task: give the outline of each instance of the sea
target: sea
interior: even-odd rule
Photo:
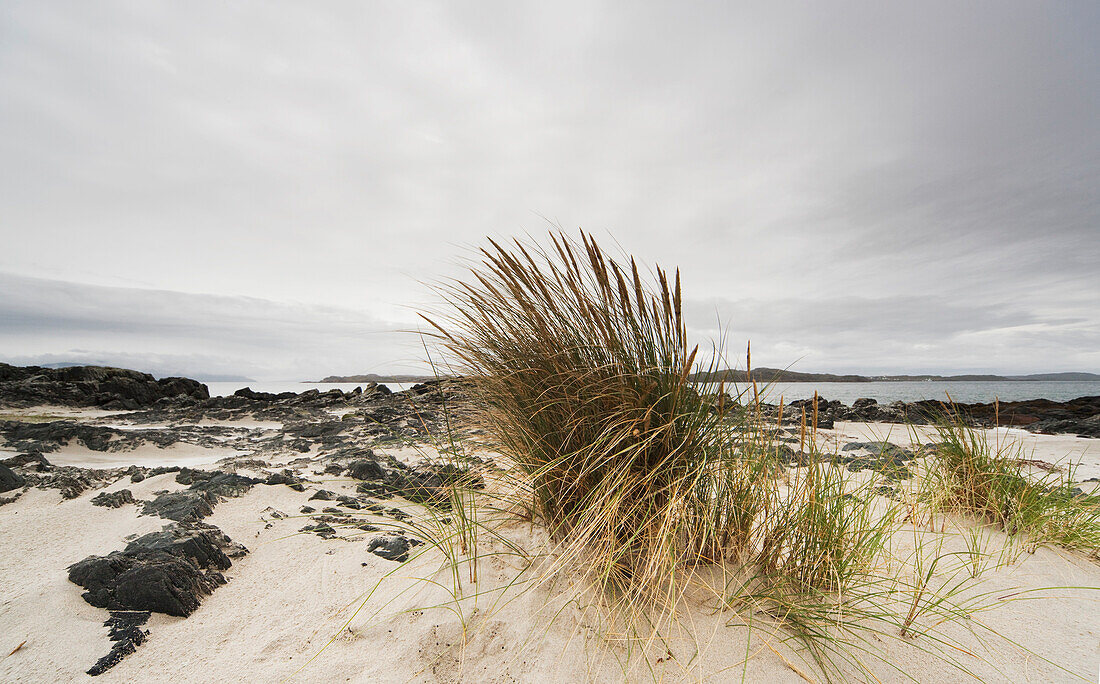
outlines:
[[[1043,399],[1062,402],[1085,396],[1100,396],[1100,381],[875,381],[871,382],[801,382],[779,383],[759,389],[769,403],[778,403],[780,396],[786,402],[814,397],[815,392],[828,401],[838,400],[850,406],[858,398],[872,398],[883,404],[899,401],[910,402],[924,400],[952,400],[958,403],[990,403],[996,400],[1004,402]],[[737,390],[745,390],[743,383]]]
[[[872,398],[884,404],[896,401],[943,400],[951,399],[960,403],[989,403],[995,401],[1017,401],[1037,399],[1064,401],[1085,396],[1100,396],[1100,381],[991,381],[982,382],[960,381],[920,381],[884,382],[802,382],[780,383],[760,389],[766,401],[777,404],[781,396],[785,402],[813,397],[815,393],[828,400],[837,400],[849,405],[859,398]],[[212,396],[226,396],[245,386],[260,392],[303,392],[313,388],[323,392],[335,388],[348,392],[365,383],[318,383],[294,381],[245,381],[241,382],[206,382]],[[410,388],[414,383],[382,383],[395,392]]]

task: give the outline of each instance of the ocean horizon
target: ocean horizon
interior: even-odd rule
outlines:
[[[835,382],[811,381],[778,383],[758,388],[768,403],[778,403],[781,396],[786,403],[795,400],[812,398],[815,393],[831,401],[838,400],[850,406],[858,398],[872,398],[883,404],[899,401],[909,402],[927,400],[953,400],[960,403],[989,403],[997,400],[1006,402],[1045,399],[1062,402],[1085,396],[1100,396],[1100,381],[903,381]],[[233,381],[205,382],[212,396],[227,396],[244,387],[260,392],[291,392],[300,393],[314,388],[323,392],[335,389],[350,392],[369,383],[329,383],[287,380],[289,381]],[[411,387],[416,383],[381,383],[396,393]],[[745,385],[741,384],[735,389],[727,384],[727,392],[745,391]]]

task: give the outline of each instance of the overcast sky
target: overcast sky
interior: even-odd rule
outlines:
[[[620,245],[643,261],[681,268],[692,330],[705,345],[721,320],[734,358],[751,338],[755,364],[839,372],[989,372],[1100,371],[1100,2],[741,3],[625,2],[70,2],[5,0],[0,15],[0,360],[22,363],[85,361],[196,375],[230,373],[268,380],[423,368],[413,312],[434,301],[426,283],[461,274],[459,260],[488,236],[541,235],[554,223]]]

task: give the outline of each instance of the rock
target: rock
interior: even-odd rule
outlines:
[[[15,406],[55,405],[87,407],[93,406],[122,409],[137,409],[151,406],[162,399],[171,398],[195,401],[209,399],[209,392],[205,385],[186,378],[163,378],[159,380],[148,374],[126,369],[91,366],[80,366],[56,369],[31,366],[23,367],[0,364],[0,404]]]
[[[213,514],[213,506],[218,502],[217,497],[204,492],[189,489],[181,491],[164,493],[159,495],[151,501],[144,502],[142,506],[142,515],[156,515],[166,519],[182,522],[194,522]]]
[[[47,472],[54,466],[40,453],[36,452],[28,453],[19,454],[15,456],[0,460],[0,465],[6,466],[10,468],[23,467],[33,465],[36,472]]]
[[[232,498],[240,496],[249,491],[251,487],[261,482],[261,480],[239,475],[235,473],[215,472],[209,476],[192,484],[190,490],[203,492],[217,497],[219,501],[223,498]]]
[[[284,469],[282,472],[270,474],[264,483],[268,485],[289,485],[301,482],[301,478],[295,475],[292,471]]]
[[[377,461],[363,459],[352,462],[348,467],[349,474],[354,478],[360,480],[380,480],[385,478],[385,472],[381,466]]]
[[[131,542],[121,551],[116,551],[106,556],[91,556],[69,566],[69,580],[85,588],[83,597],[90,605],[111,610],[150,611],[185,617],[198,608],[202,599],[226,581],[222,573],[233,565],[229,557],[243,555],[247,550],[235,543],[215,527],[207,525],[174,523],[166,526],[161,531],[144,535]]]
[[[15,472],[5,465],[0,465],[0,492],[6,492],[23,487],[26,481],[24,477]]]
[[[136,503],[131,491],[127,489],[122,489],[114,492],[102,492],[91,499],[93,505],[111,508],[118,508],[126,504]]]
[[[191,486],[187,490],[160,493],[154,500],[142,504],[142,515],[155,515],[180,522],[195,522],[211,514],[214,506],[225,498],[241,496],[261,480],[235,474],[216,471],[198,471],[184,468],[177,476],[177,482],[190,482]]]
[[[92,676],[98,676],[117,664],[127,655],[134,652],[137,646],[143,643],[148,635],[148,631],[141,630],[140,626],[146,623],[150,616],[150,611],[112,611],[108,620],[102,624],[110,628],[109,637],[114,643],[110,652],[105,656],[97,661],[86,673]]]
[[[107,470],[94,470],[62,466],[53,468],[43,473],[26,473],[24,476],[28,484],[40,488],[58,488],[65,499],[75,498],[90,488],[103,486],[117,479],[119,471]]]
[[[302,527],[299,531],[302,532],[312,532],[325,539],[332,539],[337,537],[335,530],[330,525],[325,522],[318,522],[318,523]]]
[[[335,500],[336,496],[332,491],[322,489],[315,492],[308,500],[315,500],[330,501]]]
[[[307,506],[302,506],[300,509],[300,513],[305,514],[309,514],[315,512],[316,509],[312,508],[314,507]]]
[[[352,497],[342,495],[337,497],[337,502],[342,506],[346,508],[357,510],[361,509],[361,505],[359,501]]]
[[[177,430],[168,428],[133,430],[126,430],[109,427],[92,425],[71,420],[61,420],[39,423],[32,423],[14,420],[0,422],[0,432],[8,442],[8,446],[16,449],[39,452],[52,452],[74,441],[94,451],[113,452],[130,450],[148,443],[160,447],[166,447],[179,441],[180,436]]]
[[[368,546],[367,550],[382,558],[393,561],[402,562],[408,560],[410,548],[422,543],[421,541],[398,534],[388,534],[373,538]]]

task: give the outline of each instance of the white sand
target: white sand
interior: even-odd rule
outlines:
[[[94,451],[74,441],[56,451],[43,454],[52,465],[99,469],[106,469],[124,467],[135,465],[151,467],[162,466],[200,467],[217,463],[219,460],[248,453],[228,448],[209,448],[183,443],[177,443],[165,448],[160,448],[151,444],[146,444],[129,451],[110,452]]]
[[[295,534],[308,517],[266,521],[263,512],[269,506],[295,517],[316,486],[301,494],[281,486],[258,486],[244,496],[221,503],[207,520],[252,551],[228,570],[229,584],[216,590],[189,619],[153,615],[149,640],[98,680],[105,682],[397,682],[692,681],[741,682],[746,645],[750,659],[744,673],[747,682],[804,682],[783,658],[814,676],[803,662],[758,622],[751,633],[732,612],[717,614],[698,608],[682,616],[704,649],[695,655],[686,639],[670,640],[667,656],[649,672],[621,669],[622,647],[605,645],[594,614],[569,605],[559,612],[561,592],[545,587],[507,593],[513,602],[494,608],[492,588],[502,586],[519,572],[519,561],[508,554],[482,560],[480,590],[490,593],[466,607],[465,646],[462,621],[448,608],[426,608],[446,600],[447,593],[413,579],[431,575],[441,559],[437,550],[404,567],[366,552],[364,541],[323,540],[314,534]],[[80,588],[66,581],[66,566],[86,556],[123,548],[126,536],[156,530],[167,521],[138,515],[134,505],[112,510],[89,505],[93,491],[66,502],[54,491],[32,490],[0,510],[0,682],[90,681],[83,672],[109,650],[105,612],[83,602]],[[974,654],[954,653],[955,658],[986,680],[1012,682],[1095,681],[1100,663],[1100,592],[1077,589],[1059,592],[1062,598],[1013,602],[947,628]],[[1100,566],[1078,554],[1043,548],[1010,566],[983,574],[981,588],[998,596],[1050,586],[1100,587]],[[971,681],[968,677],[923,654],[915,645],[891,639],[880,643],[895,664],[921,682]],[[129,488],[139,500],[151,498],[154,490],[179,488],[169,473],[134,485],[124,479],[108,489]],[[1057,460],[1067,446],[1088,440],[1035,437],[1036,459]],[[1033,652],[992,637],[986,648],[966,630],[984,623]],[[529,525],[515,524],[507,532],[518,543],[537,549],[542,539]],[[882,436],[877,427],[842,424],[837,431],[861,439]],[[385,573],[395,571],[345,629],[345,624]],[[354,491],[351,480],[327,479],[321,486],[332,491]],[[873,668],[882,681],[905,681],[897,672],[882,666]],[[949,529],[944,538],[947,551],[961,546],[961,538]],[[1099,461],[1093,444],[1083,444],[1084,456]],[[990,532],[991,548],[1004,540],[1000,533]],[[9,657],[2,657],[24,639],[27,645]],[[349,534],[369,540],[374,532]],[[327,502],[310,501],[319,510]]]

